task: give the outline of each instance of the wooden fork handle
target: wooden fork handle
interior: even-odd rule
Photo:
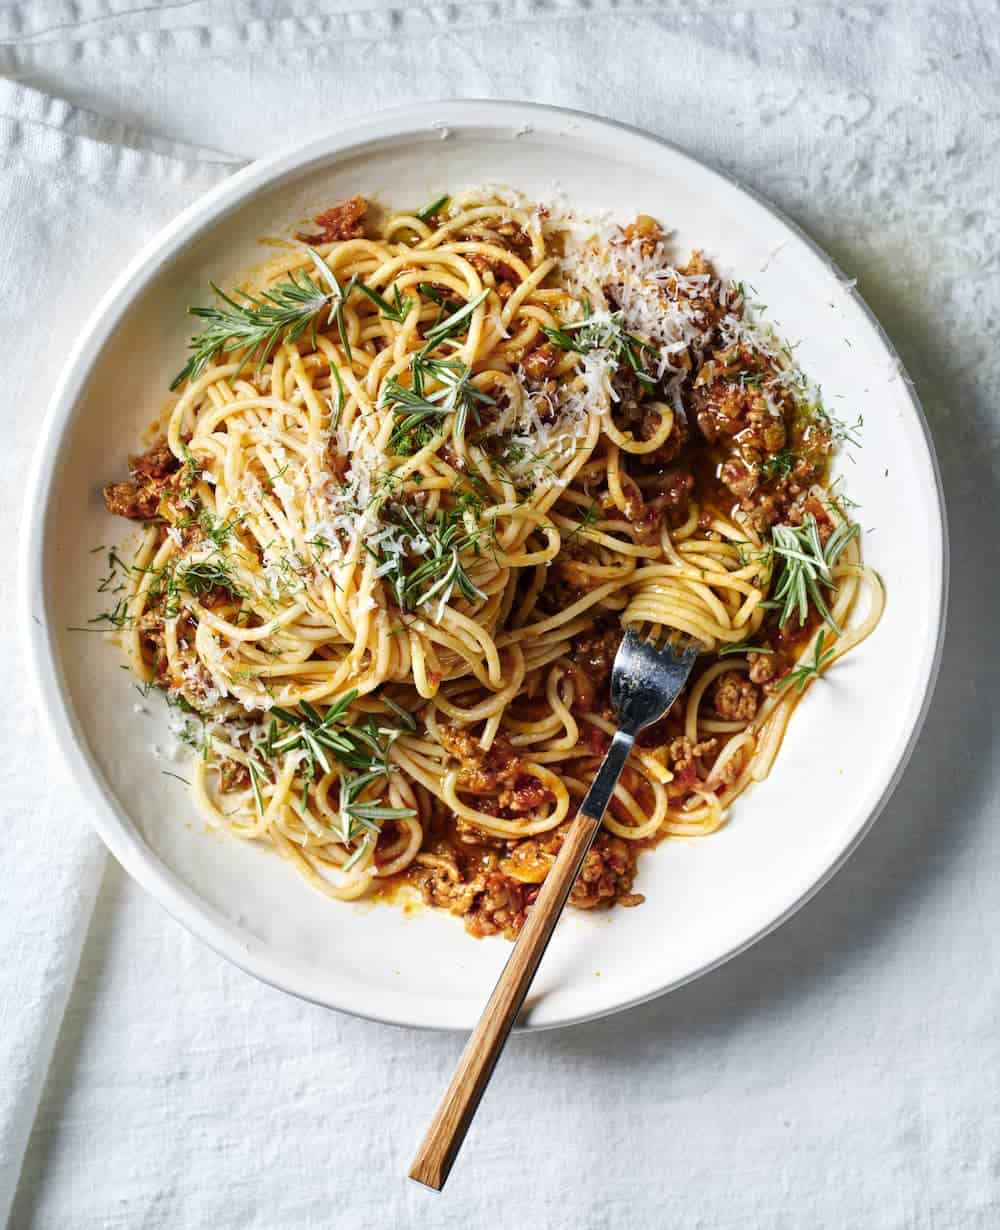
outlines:
[[[510,1033],[563,908],[600,826],[600,820],[580,812],[571,824],[557,858],[545,880],[483,1014],[464,1051],[442,1101],[409,1171],[410,1178],[438,1191],[443,1187],[492,1073]]]

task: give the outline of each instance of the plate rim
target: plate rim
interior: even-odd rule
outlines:
[[[69,780],[85,802],[88,819],[116,860],[178,923],[221,956],[264,983],[318,1005],[387,1024],[450,1031],[470,1028],[469,1020],[455,1020],[451,999],[418,999],[405,992],[342,989],[320,996],[281,972],[263,940],[250,945],[248,935],[186,885],[125,823],[128,819],[87,750],[63,686],[47,621],[39,622],[35,613],[44,591],[45,530],[58,446],[89,379],[92,358],[105,346],[133,301],[155,280],[164,265],[212,225],[284,179],[346,155],[365,143],[478,127],[534,131],[572,122],[595,135],[623,134],[655,154],[664,151],[688,161],[748,197],[792,232],[841,283],[898,369],[910,407],[920,429],[937,499],[931,504],[940,562],[935,644],[906,741],[893,770],[871,810],[825,869],[772,919],[738,943],[684,975],[617,1003],[554,1019],[521,1023],[519,1032],[536,1032],[578,1024],[621,1012],[673,991],[740,955],[791,918],[837,874],[868,834],[901,780],[924,725],[939,673],[946,627],[950,564],[947,512],[938,458],[924,409],[892,341],[865,300],[823,248],[771,201],[733,175],[657,134],[592,113],[526,101],[454,98],[392,108],[363,119],[333,125],[248,164],[196,199],[152,237],[125,266],[93,307],[69,352],[45,409],[26,482],[18,557],[18,614],[37,710]],[[364,1005],[365,998],[380,1000],[377,1010]]]

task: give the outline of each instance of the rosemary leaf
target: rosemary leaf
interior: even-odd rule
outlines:
[[[447,206],[450,201],[450,196],[446,194],[421,209],[415,212],[414,216],[422,221],[426,222]]]

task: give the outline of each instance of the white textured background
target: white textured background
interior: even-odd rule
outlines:
[[[443,1197],[404,1181],[408,1159],[461,1048],[461,1039],[366,1024],[292,1001],[242,975],[199,946],[109,864],[97,902],[26,1152],[0,1137],[0,1211],[11,1195],[17,1228],[445,1226],[789,1228],[839,1227],[986,1230],[1000,1225],[1000,764],[996,751],[1000,397],[1000,8],[994,3],[630,3],[626,0],[492,0],[405,6],[335,0],[129,5],[128,0],[0,1],[0,74],[120,121],[85,137],[144,145],[133,129],[172,139],[248,158],[323,124],[415,98],[504,95],[595,110],[664,135],[743,178],[793,216],[854,277],[900,349],[931,419],[948,494],[954,567],[949,635],[936,702],[911,767],[888,809],[848,866],[804,911],[748,954],[666,999],[596,1024],[512,1042]],[[52,780],[10,643],[0,673],[8,704],[0,722],[2,900],[17,902],[19,859],[44,845],[54,817],[71,840],[87,845],[71,792]],[[40,346],[38,378],[0,387],[5,446],[22,465],[60,341],[0,303],[3,352]],[[7,909],[0,1006],[0,1083],[6,1078],[4,1046],[24,1024],[23,999],[46,982],[43,909],[24,929]],[[20,245],[40,244],[35,268],[57,277],[58,201],[45,202],[49,223],[3,218]],[[153,210],[128,234],[74,236],[108,278],[156,219]],[[0,177],[22,174],[15,111],[26,102],[0,91]],[[183,180],[165,172],[160,211],[222,172],[211,163]],[[55,106],[34,122],[62,134],[81,131],[82,113]],[[5,524],[16,516],[16,482],[0,495]],[[0,265],[0,299],[11,303],[10,265]]]

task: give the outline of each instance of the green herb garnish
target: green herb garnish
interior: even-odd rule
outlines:
[[[411,387],[405,386],[393,377],[386,381],[381,395],[381,405],[391,410],[400,420],[388,444],[393,449],[420,425],[431,419],[440,419],[450,414],[455,414],[455,435],[464,434],[470,413],[479,424],[479,405],[494,405],[494,399],[476,387],[472,380],[471,368],[458,360],[429,359],[421,352],[411,360]],[[429,395],[425,391],[425,383],[435,381],[440,387]]]
[[[420,353],[422,357],[443,341],[453,336],[467,327],[467,322],[474,312],[487,298],[489,294],[489,289],[485,289],[452,314],[436,323],[425,335],[425,345]]]
[[[542,331],[550,342],[564,350],[584,355],[598,349],[606,350],[613,361],[619,366],[624,360],[642,383],[650,386],[656,384],[656,379],[644,370],[640,356],[643,351],[656,352],[655,346],[624,330],[622,312],[616,312],[603,319],[592,316],[589,302],[585,306],[586,315],[583,320],[563,324],[561,328],[555,329],[543,327]]]
[[[832,647],[824,652],[823,647],[826,631],[821,630],[815,644],[812,662],[800,662],[776,684],[779,690],[791,684],[795,686],[800,695],[813,678],[818,678],[823,668],[835,655],[836,650]]]
[[[319,777],[319,769],[330,773],[332,760],[347,768],[359,770],[364,784],[390,774],[389,750],[401,731],[379,727],[372,717],[360,724],[348,725],[343,722],[347,711],[359,694],[352,689],[337,700],[322,714],[306,700],[298,702],[298,712],[274,705],[270,711],[272,720],[265,747],[269,756],[295,751],[303,754],[299,772],[302,782],[301,807],[306,807],[309,786]],[[382,819],[415,814],[409,809],[383,809]],[[276,718],[290,728],[283,732],[278,731]]]
[[[308,792],[321,773],[332,772],[332,761],[339,764],[340,797],[338,838],[347,846],[358,843],[342,869],[347,871],[376,844],[383,821],[409,818],[416,815],[415,809],[394,807],[360,799],[364,787],[391,774],[389,751],[401,732],[398,728],[381,728],[371,716],[361,724],[347,725],[345,719],[347,711],[358,695],[356,688],[344,694],[322,714],[306,700],[299,701],[297,712],[275,705],[271,710],[271,722],[263,748],[266,755],[272,757],[292,752],[301,754],[298,769],[301,786],[299,806],[304,811],[308,803]],[[248,761],[255,800],[259,814],[263,815],[263,799],[259,784],[264,777],[264,768],[250,756]],[[409,729],[416,729],[416,722],[392,701],[390,707]],[[278,721],[285,724],[286,730],[279,730]]]
[[[383,316],[397,323],[403,323],[416,301],[410,296],[402,297],[398,286],[394,287],[394,304],[389,302],[381,295],[373,289],[360,281],[353,282],[353,288],[367,297],[370,301],[376,305]]]
[[[448,299],[430,283],[419,283],[418,288],[419,292],[443,309],[451,311],[455,311],[464,306],[459,302]]]
[[[456,591],[471,603],[486,596],[471,580],[461,559],[463,553],[470,550],[478,551],[483,530],[468,531],[464,524],[464,507],[439,511],[434,521],[420,522],[406,506],[396,506],[403,532],[401,548],[389,551],[384,545],[372,553],[379,562],[379,572],[386,580],[400,608],[408,611],[437,599],[439,620],[447,604]],[[412,565],[409,554],[416,555],[420,562]],[[407,545],[419,547],[419,552],[408,551]]]
[[[205,597],[220,589],[227,591],[235,596],[239,596],[241,592],[236,584],[230,563],[219,552],[203,559],[191,561],[182,560],[175,568],[164,574],[162,594],[168,599],[168,610],[175,614],[180,594],[184,592],[194,597]],[[157,587],[158,578],[153,584]]]
[[[346,396],[342,378],[336,363],[332,362],[330,366],[337,392],[337,403],[332,409],[331,415],[330,430],[335,431],[339,424],[346,401]]]
[[[765,481],[785,479],[790,475],[799,459],[798,454],[792,450],[785,449],[764,459],[758,466],[758,474]]]
[[[310,273],[302,270],[292,271],[285,280],[256,295],[245,292],[232,292],[241,295],[243,302],[239,302],[211,282],[212,289],[225,306],[189,308],[189,313],[208,322],[205,328],[190,341],[191,354],[187,364],[170,385],[172,390],[202,374],[211,362],[225,355],[242,350],[247,351],[236,372],[242,371],[254,353],[258,354],[256,370],[260,371],[281,342],[294,343],[309,328],[313,330],[314,344],[318,318],[327,306],[331,307],[330,322],[336,319],[343,346],[350,359],[350,351],[343,320],[343,305],[353,288],[354,280],[343,290],[325,260],[310,247],[316,273],[327,281],[329,289],[324,289]]]
[[[415,211],[414,216],[422,221],[426,222],[447,206],[451,198],[446,194],[419,210]]]
[[[588,531],[595,523],[598,517],[598,505],[596,501],[592,501],[580,514],[578,522],[563,542],[564,547],[572,542],[574,538],[586,536]]]
[[[845,521],[839,523],[823,547],[814,514],[808,514],[800,526],[775,526],[771,533],[771,545],[778,567],[778,577],[772,598],[763,605],[780,611],[778,625],[782,628],[795,612],[801,626],[806,623],[810,601],[826,623],[838,636],[842,632],[828,609],[821,589],[833,589],[832,569],[843,550],[860,530],[856,524]]]

